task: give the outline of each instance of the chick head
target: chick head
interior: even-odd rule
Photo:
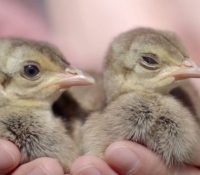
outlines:
[[[79,70],[71,67],[69,63],[65,60],[62,54],[54,47],[46,43],[26,40],[16,39],[1,39],[0,42],[0,96],[7,100],[25,99],[46,101],[47,100],[52,102],[61,94],[61,90],[63,90],[72,86],[84,85],[88,85],[93,83],[93,79],[89,76],[85,75]]]
[[[171,89],[177,80],[188,78],[192,78],[200,77],[200,73],[199,69],[194,62],[190,59],[185,50],[181,42],[174,33],[162,31],[158,31],[153,29],[145,28],[139,28],[124,33],[115,38],[111,45],[106,57],[105,64],[104,82],[107,94],[108,100],[116,96],[120,93],[124,93],[132,90],[136,90],[156,92],[166,92]]]

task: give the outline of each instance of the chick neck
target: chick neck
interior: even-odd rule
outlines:
[[[9,101],[7,105],[15,107],[24,108],[35,108],[39,109],[37,108],[44,109],[50,109],[51,107],[51,103],[50,103],[47,101],[36,100],[28,99],[18,99],[16,100],[12,101],[14,100]]]
[[[134,93],[140,95],[151,95],[149,96],[156,95],[169,95],[170,90],[171,90],[177,86],[178,85],[174,83],[170,85],[161,87],[159,88],[151,88],[143,86],[140,84],[134,84],[134,86],[127,86],[123,83],[119,86],[118,84],[118,88],[116,85],[114,89],[112,85],[112,89],[106,89],[107,86],[105,86],[105,90],[106,94],[106,103],[109,103],[113,101],[119,97],[119,96],[130,93]]]
[[[49,100],[44,100],[28,98],[25,99],[16,97],[14,96],[9,96],[8,94],[4,93],[1,90],[0,95],[0,99],[1,97],[0,104],[0,108],[7,106],[11,107],[26,108],[37,108],[46,109],[50,109],[53,102],[47,101]]]

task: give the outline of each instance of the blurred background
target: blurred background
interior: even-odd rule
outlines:
[[[11,36],[23,37],[52,42],[58,46],[63,52],[66,57],[72,64],[85,69],[101,70],[104,54],[112,38],[118,34],[129,29],[141,26],[151,27],[161,29],[175,31],[182,39],[187,47],[191,57],[200,62],[200,37],[199,33],[200,27],[200,0],[194,0],[124,0],[58,0],[0,0],[0,37]]]

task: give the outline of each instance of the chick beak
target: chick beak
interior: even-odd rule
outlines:
[[[87,73],[84,73],[80,70],[75,68],[69,67],[68,68],[67,67],[63,73],[56,74],[58,79],[56,83],[59,87],[60,89],[64,89],[68,88],[72,86],[79,86],[90,85],[95,83],[95,81],[91,76],[86,74]]]
[[[200,78],[200,67],[195,64],[191,59],[186,59],[188,60],[184,60],[178,67],[178,70],[173,73],[172,76],[176,77],[175,78],[175,80],[180,80],[190,78]]]

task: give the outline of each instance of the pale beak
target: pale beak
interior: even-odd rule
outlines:
[[[176,77],[175,78],[175,80],[179,80],[191,78],[200,78],[200,67],[195,64],[191,59],[186,59],[188,60],[184,60],[180,66],[179,64],[179,69],[173,73],[172,72],[172,76]]]
[[[69,67],[65,69],[65,72],[57,74],[57,80],[56,84],[58,85],[60,89],[64,89],[74,86],[84,86],[94,84],[95,82],[94,78],[93,78],[89,75],[85,73],[84,73],[80,70],[75,68]]]

